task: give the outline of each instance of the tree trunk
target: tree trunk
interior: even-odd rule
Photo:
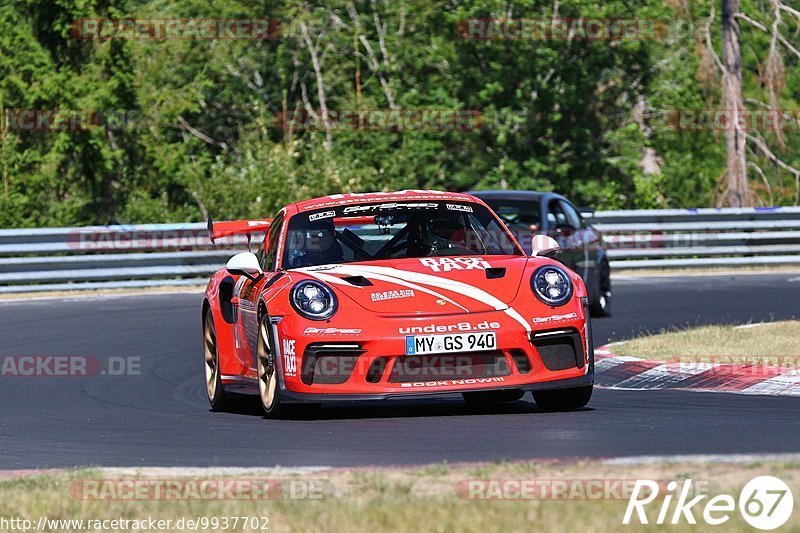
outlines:
[[[727,158],[727,186],[721,202],[732,207],[741,207],[748,206],[750,202],[749,185],[747,177],[746,156],[746,138],[742,82],[742,68],[740,42],[740,30],[738,20],[735,16],[739,11],[739,0],[722,0],[722,61],[724,70],[722,79],[723,91],[723,106],[729,122],[725,131]]]

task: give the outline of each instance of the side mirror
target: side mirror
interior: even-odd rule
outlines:
[[[531,255],[534,256],[554,258],[560,251],[560,246],[556,240],[546,235],[534,235],[531,241],[532,251]]]
[[[250,252],[243,252],[234,256],[226,263],[226,268],[230,274],[237,275],[242,275],[252,280],[263,274],[256,255]]]

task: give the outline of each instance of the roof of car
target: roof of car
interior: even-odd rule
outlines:
[[[432,190],[402,190],[404,191],[390,192],[350,193],[338,194],[297,202],[295,205],[299,212],[329,207],[336,207],[347,205],[380,202],[415,201],[461,201],[476,202],[475,198],[469,194],[445,192]]]
[[[537,191],[517,190],[478,190],[476,191],[469,191],[470,194],[482,199],[487,200],[493,199],[496,200],[500,199],[511,200],[538,200],[545,196],[560,196],[554,193]]]

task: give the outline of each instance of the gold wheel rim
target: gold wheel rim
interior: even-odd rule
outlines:
[[[218,360],[218,354],[215,328],[211,311],[209,310],[206,315],[204,334],[204,349],[205,369],[206,387],[209,400],[213,402],[216,396],[217,388],[217,377],[219,369]]]
[[[260,328],[258,348],[258,375],[259,391],[262,403],[266,410],[270,410],[273,406],[275,400],[276,390],[275,367],[271,352],[268,344],[267,325],[267,321],[265,318],[261,323]]]

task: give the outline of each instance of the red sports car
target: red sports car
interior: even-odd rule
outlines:
[[[267,417],[287,416],[290,405],[461,393],[466,401],[477,404],[519,400],[529,389],[539,407],[545,410],[576,409],[588,404],[593,388],[594,364],[586,288],[579,275],[551,258],[559,251],[557,243],[548,237],[533,237],[533,255],[528,257],[503,223],[482,201],[472,195],[422,190],[387,193],[339,194],[287,205],[271,220],[208,223],[212,240],[223,236],[267,233],[257,253],[239,253],[210,279],[202,305],[205,369],[208,397],[213,409],[228,409],[238,394],[258,394]]]

